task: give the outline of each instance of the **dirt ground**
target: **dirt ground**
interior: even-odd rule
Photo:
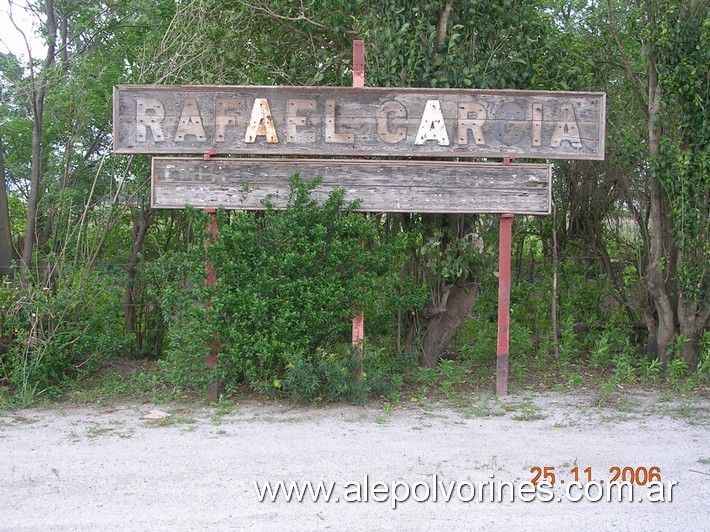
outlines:
[[[181,405],[124,404],[109,406],[60,406],[0,412],[0,530],[540,530],[545,529],[671,531],[710,530],[710,399],[669,399],[646,392],[629,392],[611,407],[596,407],[592,393],[531,393],[500,399],[478,396],[451,405],[347,406],[304,407],[287,404],[250,402],[216,407]],[[564,497],[565,485],[571,486],[575,468],[584,481],[588,467],[593,481],[611,480],[614,467],[634,469],[638,482],[651,467],[659,467],[662,483],[676,482],[670,502],[652,502],[641,497],[633,501],[574,502]],[[487,481],[508,481],[516,485],[532,479],[537,468],[553,467],[556,479],[552,501],[490,501],[426,500],[425,482],[474,486]],[[339,501],[259,502],[253,481],[334,481]],[[367,502],[346,502],[346,491],[367,476],[370,490],[374,482],[420,484],[416,495],[392,508],[392,497],[379,503],[374,491]],[[153,408],[172,414],[163,420],[147,420],[142,417]],[[462,500],[470,493],[461,487]],[[637,486],[640,494],[649,486]]]

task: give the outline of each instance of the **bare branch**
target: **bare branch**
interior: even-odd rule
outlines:
[[[328,30],[328,27],[309,18],[304,15],[302,11],[297,17],[289,17],[279,14],[264,6],[251,3],[244,0],[238,0],[239,3],[250,9],[262,12],[273,18],[293,22],[303,21],[324,30]]]
[[[11,0],[9,3],[9,13],[8,11],[10,21],[14,27],[17,32],[21,35],[28,53],[29,65],[32,66],[33,62],[31,51],[31,49],[28,38],[24,31],[19,27],[15,20],[13,12],[13,8],[14,4]]]

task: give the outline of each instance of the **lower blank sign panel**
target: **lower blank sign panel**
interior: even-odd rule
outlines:
[[[551,164],[513,164],[434,161],[277,159],[259,159],[215,158],[208,160],[193,158],[162,158],[152,158],[152,205],[156,208],[218,208],[248,210],[264,209],[266,202],[276,208],[287,208],[289,201],[291,177],[297,173],[304,182],[319,177],[323,180],[311,194],[320,203],[335,189],[345,189],[345,202],[360,200],[359,210],[372,212],[473,213],[500,213],[546,215],[551,212]]]

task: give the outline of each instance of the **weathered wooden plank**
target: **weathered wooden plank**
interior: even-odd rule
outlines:
[[[119,153],[176,154],[205,153],[213,149],[218,153],[264,155],[442,157],[516,157],[554,159],[604,159],[605,93],[492,90],[319,87],[160,86],[119,86],[114,88],[114,149]]]
[[[335,188],[345,189],[345,201],[362,200],[358,210],[374,212],[414,212],[503,213],[545,215],[550,213],[551,166],[546,164],[514,164],[474,163],[439,161],[404,161],[288,159],[212,159],[208,161],[194,158],[157,158],[153,159],[153,180],[152,203],[155,208],[182,208],[189,205],[196,208],[263,209],[265,200],[277,208],[285,208],[288,204],[291,178],[296,172],[306,181],[322,175],[322,183],[313,191],[313,197],[322,203]]]

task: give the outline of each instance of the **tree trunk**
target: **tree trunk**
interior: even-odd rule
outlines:
[[[666,283],[666,272],[664,266],[663,243],[662,202],[658,181],[652,177],[651,189],[650,238],[650,245],[649,262],[647,270],[647,281],[648,291],[654,303],[657,321],[656,340],[656,351],[660,360],[665,364],[670,361],[668,349],[676,334],[675,314]]]
[[[427,367],[435,367],[442,355],[446,347],[464,321],[468,318],[476,303],[480,291],[478,284],[469,282],[457,282],[453,284],[444,286],[441,300],[438,305],[431,303],[427,305],[423,311],[423,323],[426,328],[422,341],[422,351],[420,363]]]
[[[651,168],[649,172],[649,230],[644,242],[647,246],[648,260],[645,276],[648,295],[653,304],[651,309],[644,309],[644,318],[647,324],[649,341],[649,353],[656,353],[659,359],[665,364],[669,362],[668,348],[677,334],[676,318],[678,309],[678,301],[675,289],[675,273],[677,266],[677,254],[673,245],[672,222],[669,217],[669,206],[664,196],[658,176],[653,166],[660,153],[660,146],[663,130],[659,115],[661,107],[661,89],[652,38],[646,41],[645,55],[648,78],[646,85],[647,102],[643,93],[644,84],[634,71],[614,22],[611,1],[607,0],[609,19],[609,25],[622,57],[623,62],[642,112],[646,115],[648,127],[649,164]],[[656,26],[656,2],[644,1],[646,12],[646,22],[648,30],[653,34]]]
[[[449,18],[453,7],[451,1],[447,1],[442,11],[441,11],[437,27],[437,33],[436,44],[437,48],[445,44]],[[438,55],[438,50],[435,51],[435,56]]]
[[[657,340],[658,332],[658,323],[655,317],[653,309],[653,305],[650,300],[646,300],[646,302],[642,305],[643,319],[647,332],[647,358],[654,359],[658,358],[658,344]]]
[[[5,163],[2,138],[0,135],[0,277],[13,275],[12,262],[15,259],[14,248],[12,244],[12,236],[10,228],[9,208],[5,174]]]
[[[665,246],[667,239],[665,217],[665,205],[658,176],[651,170],[650,181],[650,200],[649,261],[647,269],[647,281],[648,291],[654,303],[658,323],[656,340],[658,357],[664,365],[669,362],[668,348],[676,334],[675,313],[666,281],[671,249]],[[662,127],[658,118],[661,102],[661,90],[655,58],[649,43],[647,47],[648,75],[648,116],[649,158],[651,162],[659,156]],[[649,24],[652,28],[655,24],[654,13],[649,5]],[[667,248],[668,254],[664,253]]]
[[[686,335],[688,340],[681,346],[680,354],[683,360],[688,364],[688,368],[693,371],[697,368],[699,351],[699,335],[696,331],[692,337]]]
[[[710,316],[710,305],[703,305],[699,311],[697,303],[684,297],[682,291],[679,298],[678,312],[678,316],[681,334],[686,337],[687,342],[682,345],[680,354],[687,364],[691,371],[696,370],[698,363],[700,338],[704,331]]]
[[[27,204],[27,213],[25,235],[20,266],[20,277],[24,283],[26,279],[26,271],[31,263],[35,239],[37,219],[37,212],[42,174],[42,143],[43,113],[48,71],[54,62],[57,27],[54,9],[54,0],[45,0],[45,12],[47,16],[46,28],[47,32],[47,51],[40,76],[38,81],[31,66],[31,78],[32,110],[33,122],[31,168],[30,175],[30,191]]]

